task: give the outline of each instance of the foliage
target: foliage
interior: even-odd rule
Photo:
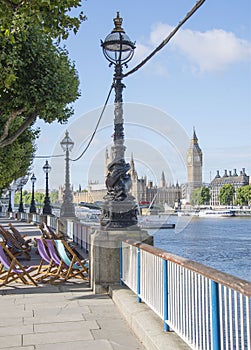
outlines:
[[[249,205],[251,202],[251,185],[248,185],[240,187],[237,189],[236,198],[235,204],[238,205]]]
[[[35,147],[34,142],[36,135],[36,133],[28,129],[21,135],[11,144],[3,148],[0,148],[0,188],[7,188],[14,178],[16,179],[25,175],[32,162],[33,156],[35,151]]]
[[[203,187],[195,189],[192,193],[191,196],[191,204],[194,205],[199,205],[208,204],[210,200],[210,189],[204,186]]]
[[[44,203],[45,194],[40,192],[34,192],[34,199],[37,207],[42,207]],[[22,194],[23,200],[24,205],[29,207],[30,205],[32,195],[31,192],[24,190]],[[58,191],[51,191],[49,194],[51,204],[56,203],[58,199]],[[20,191],[18,191],[15,194],[14,199],[14,203],[17,207],[19,205],[20,201]]]
[[[0,80],[0,128],[1,132],[0,137],[0,147],[4,147],[10,144],[28,128],[34,123],[37,117],[49,123],[55,120],[62,123],[66,121],[74,113],[69,104],[75,101],[79,96],[78,85],[79,87],[79,81],[75,67],[68,59],[68,53],[63,49],[53,44],[52,39],[47,36],[37,27],[30,27],[25,33],[19,32],[15,34],[15,42],[10,44],[8,40],[2,40],[0,43],[0,72],[3,71]],[[15,73],[11,80],[9,77],[9,72],[4,68],[10,66],[10,60],[13,64]]]
[[[50,34],[50,37],[66,39],[71,29],[75,34],[78,30],[82,21],[86,20],[86,17],[84,16],[82,11],[76,16],[72,16],[72,10],[81,6],[81,1],[77,0],[9,0],[0,0],[0,27],[2,36],[8,36],[11,38],[15,32],[22,30],[23,32],[28,27],[39,24],[44,32]]]
[[[234,186],[231,184],[227,184],[223,185],[219,192],[219,193],[218,197],[221,205],[231,205],[233,204],[233,200],[235,191]]]

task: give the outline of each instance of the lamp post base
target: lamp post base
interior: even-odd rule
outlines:
[[[123,201],[108,200],[102,203],[102,212],[100,222],[101,228],[106,230],[126,228],[133,229],[137,226],[138,221],[137,220],[137,216],[138,210],[135,202],[132,199],[128,198]]]

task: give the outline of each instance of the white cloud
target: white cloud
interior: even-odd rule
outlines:
[[[251,43],[246,40],[238,38],[234,33],[225,31],[221,29],[215,29],[204,32],[194,31],[187,29],[180,29],[167,45],[173,50],[176,50],[188,59],[193,70],[198,70],[203,72],[208,71],[217,71],[225,69],[231,64],[239,62],[251,61]],[[147,46],[140,44],[139,52],[142,54],[144,53],[148,53],[161,43],[172,30],[174,28],[168,25],[160,23],[155,26],[150,34],[149,45]]]

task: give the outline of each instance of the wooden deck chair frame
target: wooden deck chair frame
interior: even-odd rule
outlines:
[[[4,269],[5,271],[0,276],[0,282],[1,280],[0,286],[6,285],[10,283],[15,281],[16,282],[20,281],[24,284],[32,284],[36,286],[37,286],[37,282],[35,280],[30,274],[33,271],[37,269],[36,267],[32,266],[26,267],[22,265],[3,243],[1,243],[0,246],[0,259],[1,267],[3,267],[2,273]]]
[[[49,253],[46,248],[46,240],[43,238],[34,238],[35,241],[37,245],[39,255],[40,255],[41,259],[40,263],[38,267],[37,274],[40,275],[37,279],[40,282],[45,282],[43,283],[51,282],[57,279],[60,279],[62,274],[62,264],[61,260],[57,261],[54,260]]]
[[[57,266],[58,266],[57,275],[56,274],[54,278],[52,276],[49,282],[55,283],[53,282],[57,279],[58,279],[58,283],[61,283],[65,281],[67,279],[65,278],[68,271],[68,267],[61,258],[60,258],[55,245],[55,241],[53,240],[44,239],[45,244],[47,247],[49,254],[52,259],[54,264]]]
[[[57,234],[50,226],[45,223],[41,223],[39,226],[39,227],[42,232],[44,238],[47,239],[62,239],[63,237],[63,235],[61,234]]]
[[[24,254],[25,249],[23,249],[20,245],[15,239],[9,231],[5,229],[1,224],[0,226],[0,235],[2,236],[4,244],[5,244],[14,256],[20,256],[23,254]],[[26,253],[28,261],[30,258],[30,256],[28,252],[27,255]]]
[[[25,234],[21,234],[16,227],[14,227],[12,223],[7,224],[9,225],[10,229],[12,232],[14,236],[20,244],[26,247],[27,247],[28,251],[32,250],[31,249],[31,245],[30,244],[32,241],[32,239],[27,239],[27,240],[25,239],[26,235]]]
[[[55,240],[55,244],[59,255],[62,260],[68,268],[65,278],[67,280],[71,278],[81,278],[86,281],[87,279],[88,281],[88,269],[85,265],[79,258],[66,241],[62,240]],[[71,260],[68,255],[68,253],[71,257]]]

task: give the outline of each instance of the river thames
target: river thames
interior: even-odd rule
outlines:
[[[251,281],[251,217],[209,218],[187,217],[178,217],[170,216],[168,221],[176,223],[175,229],[148,230],[154,237],[154,246],[180,256],[203,264],[246,280]]]

